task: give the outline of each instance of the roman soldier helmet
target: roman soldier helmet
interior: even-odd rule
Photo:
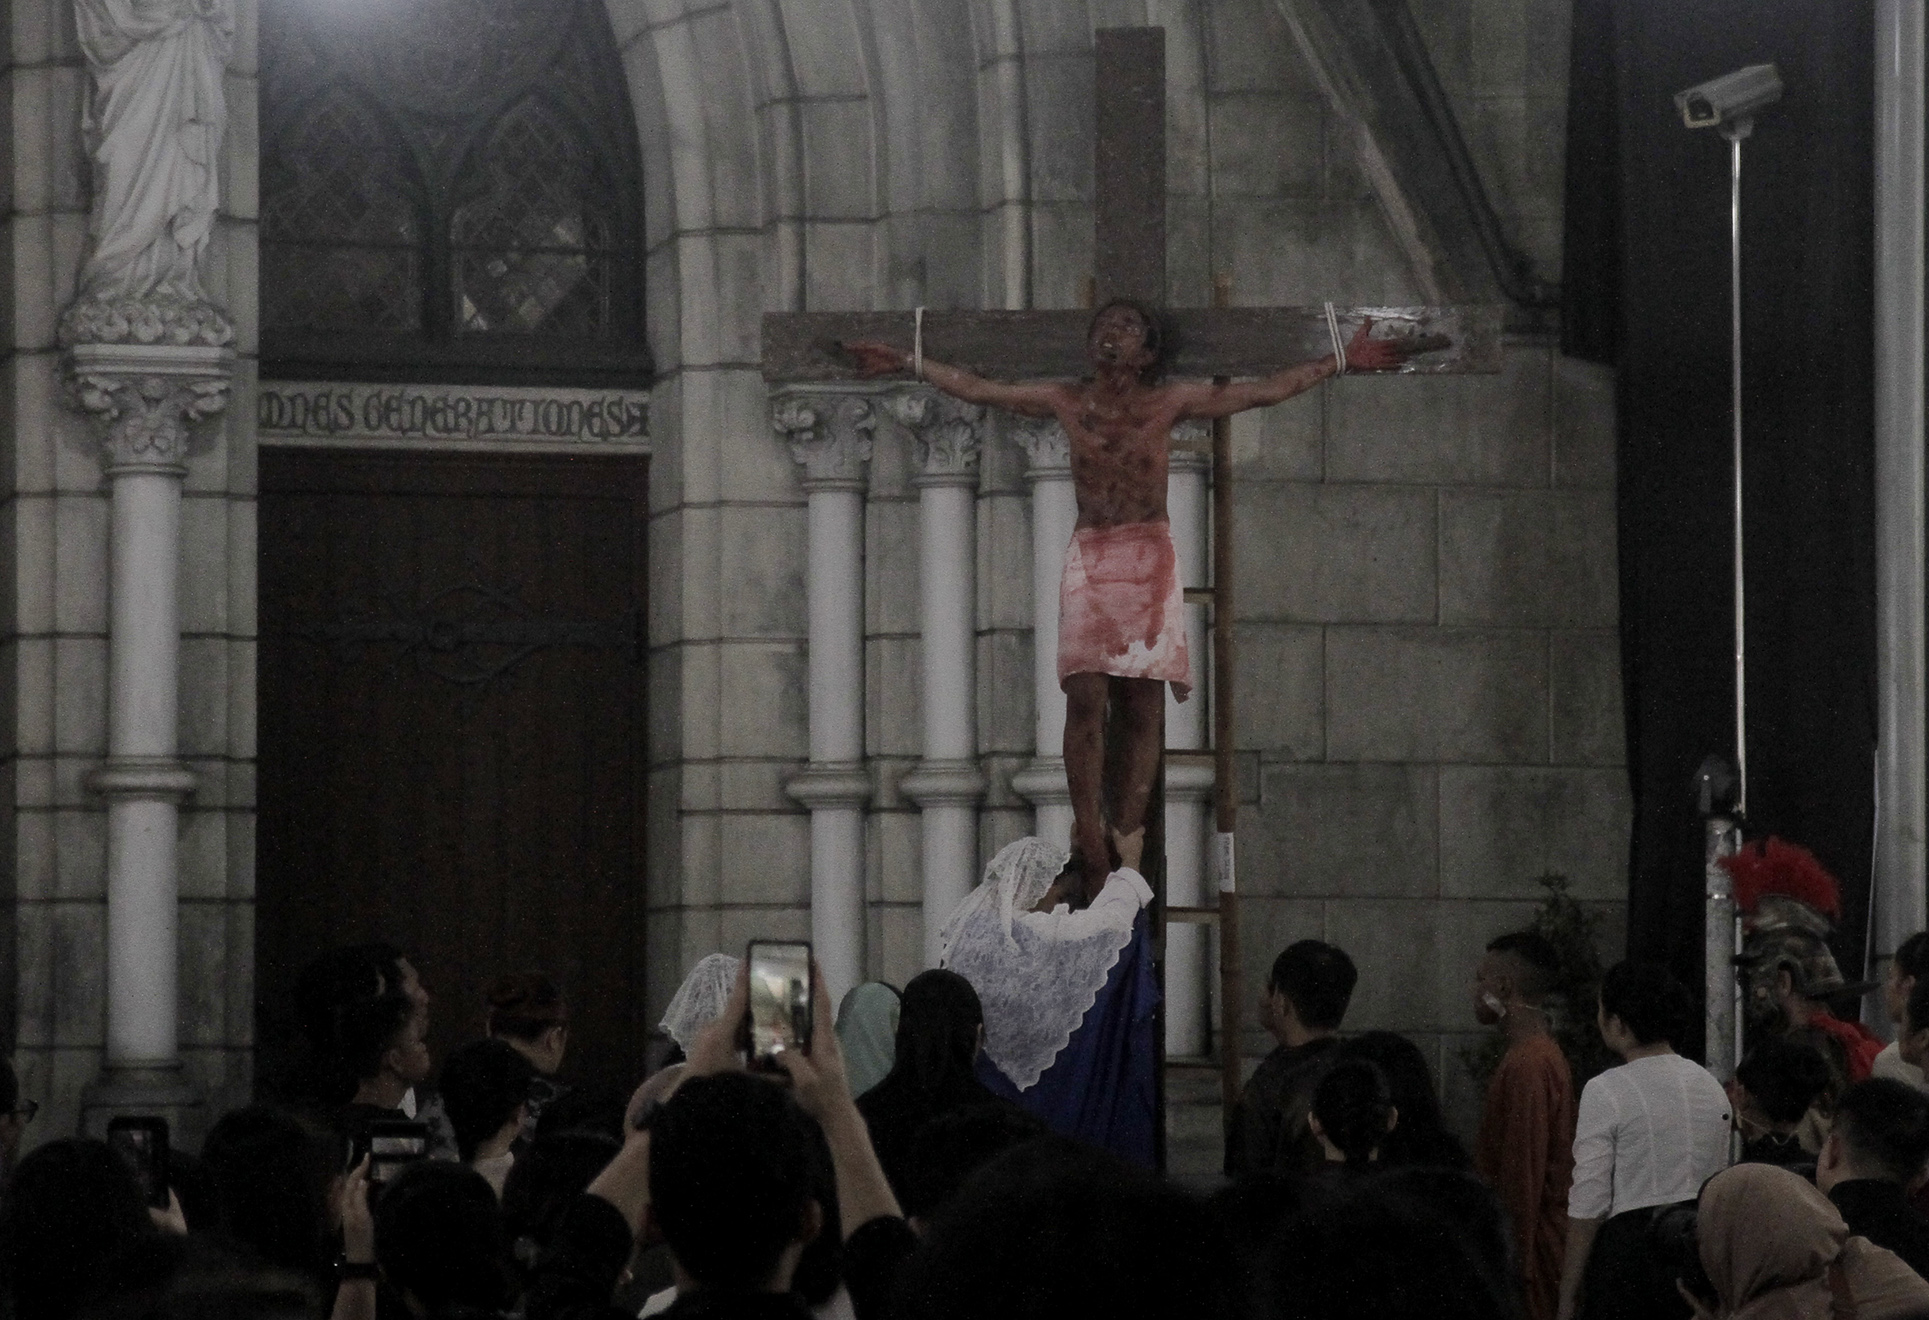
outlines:
[[[1736,907],[1743,920],[1743,950],[1736,962],[1745,979],[1748,1014],[1758,1020],[1775,1013],[1777,974],[1787,970],[1797,994],[1822,1001],[1867,988],[1847,982],[1827,942],[1841,913],[1839,883],[1808,849],[1773,836],[1746,845],[1735,855],[1720,861],[1733,880]]]

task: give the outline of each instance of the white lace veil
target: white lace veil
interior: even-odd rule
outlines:
[[[688,974],[674,996],[659,1024],[687,1054],[698,1032],[720,1015],[736,981],[741,960],[728,954],[712,953],[702,958]]]
[[[1030,912],[1065,865],[1068,854],[1030,836],[1004,847],[987,866],[984,880],[955,910],[941,930],[941,965],[964,976],[978,992],[984,1010],[987,1055],[1021,1091],[1029,1089],[1056,1058],[1083,1019],[1132,936],[1136,905],[1113,906],[1097,924]]]

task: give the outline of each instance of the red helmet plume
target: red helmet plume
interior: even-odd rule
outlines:
[[[1744,913],[1753,913],[1765,897],[1776,895],[1792,898],[1835,920],[1840,918],[1840,896],[1838,882],[1808,849],[1771,835],[1763,841],[1744,845],[1738,854],[1721,860],[1733,880],[1737,908]]]

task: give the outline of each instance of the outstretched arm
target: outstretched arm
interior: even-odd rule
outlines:
[[[1200,382],[1182,387],[1182,417],[1216,418],[1253,408],[1279,404],[1338,374],[1339,366],[1337,356],[1330,354],[1260,379],[1219,384]],[[1418,349],[1397,339],[1370,339],[1373,320],[1367,317],[1346,347],[1347,372],[1383,371],[1397,368]],[[1425,348],[1441,347],[1437,342],[1427,341]]]
[[[1054,401],[1058,387],[1048,383],[1015,384],[990,380],[963,369],[936,361],[927,356],[923,361],[923,379],[950,395],[970,403],[997,407],[1027,416],[1048,417],[1055,415]],[[838,345],[857,362],[865,376],[876,376],[912,369],[913,362],[910,354],[878,341],[855,341]]]

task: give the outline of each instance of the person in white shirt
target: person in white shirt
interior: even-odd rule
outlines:
[[[1888,967],[1883,988],[1886,1010],[1891,1021],[1900,1030],[1910,992],[1925,969],[1929,969],[1929,933],[1918,932],[1905,939],[1895,952]],[[1871,1075],[1903,1082],[1922,1091],[1929,1092],[1929,1086],[1922,1069],[1902,1058],[1899,1041],[1891,1041],[1873,1060]]]
[[[1674,1271],[1657,1255],[1647,1231],[1657,1209],[1695,1201],[1704,1182],[1729,1164],[1730,1105],[1723,1088],[1706,1069],[1675,1053],[1672,1042],[1686,1031],[1694,1005],[1687,991],[1664,967],[1625,961],[1609,970],[1601,985],[1598,1021],[1604,1042],[1626,1061],[1586,1083],[1578,1107],[1567,1248],[1560,1289],[1559,1320],[1585,1315],[1586,1320],[1652,1320],[1691,1313],[1674,1288]]]

